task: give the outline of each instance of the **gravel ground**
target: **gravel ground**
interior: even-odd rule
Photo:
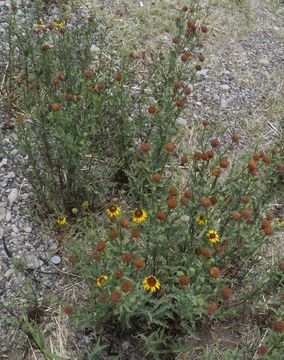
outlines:
[[[206,56],[204,67],[199,74],[192,98],[194,102],[194,119],[208,118],[219,124],[228,124],[242,136],[241,147],[247,148],[255,143],[257,137],[261,136],[263,145],[270,143],[280,134],[279,120],[283,114],[280,103],[282,87],[284,62],[283,57],[283,22],[284,12],[283,3],[278,6],[272,6],[275,2],[253,0],[245,12],[238,12],[236,7],[217,6],[217,2],[210,2],[211,31],[201,50]],[[21,176],[4,155],[0,153],[0,299],[0,303],[8,304],[24,287],[25,280],[30,276],[34,288],[40,295],[39,285],[46,290],[54,287],[54,283],[59,278],[53,273],[57,271],[51,263],[51,256],[56,253],[57,245],[55,240],[45,232],[29,211],[30,203],[30,189],[25,179]],[[0,321],[0,359],[25,359],[17,353],[11,354],[11,350],[22,346],[16,332],[12,327]],[[2,132],[5,146],[13,153],[13,130],[4,130],[2,125]],[[15,260],[20,260],[24,262],[25,271],[20,272],[15,269]],[[0,1],[0,16],[7,11],[7,1]],[[8,116],[0,111],[0,126]],[[0,319],[4,319],[4,312],[0,307]],[[17,297],[16,304],[22,301]],[[284,239],[280,239],[282,243],[282,251]],[[36,357],[25,357],[31,359]]]

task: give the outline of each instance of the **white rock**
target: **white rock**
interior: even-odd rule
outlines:
[[[230,86],[226,84],[223,84],[219,87],[223,90],[229,90],[230,88]]]
[[[1,162],[0,163],[0,168],[5,165],[7,164],[7,158],[3,158]]]
[[[4,207],[0,207],[0,221],[3,221],[4,220],[6,215],[6,211]]]
[[[203,69],[199,71],[198,70],[197,75],[206,77],[209,70],[210,69]]]
[[[224,97],[222,97],[220,107],[222,108],[220,109],[225,109],[227,106],[227,102]]]
[[[19,196],[19,192],[17,188],[13,188],[8,196],[8,200],[11,206],[16,200],[17,200]]]
[[[259,60],[259,64],[266,66],[270,64],[269,60],[267,60],[269,59],[265,57],[260,59]]]
[[[24,226],[24,231],[28,233],[31,233],[32,232],[32,228],[30,226],[26,226],[25,228]]]
[[[9,269],[5,272],[4,277],[7,278],[11,277],[14,273],[14,269],[11,268]]]
[[[8,210],[6,214],[6,222],[9,222],[11,219],[11,211]]]
[[[35,269],[39,267],[40,266],[40,262],[38,258],[35,255],[31,254],[30,254],[25,257],[25,258],[27,266],[30,269]]]

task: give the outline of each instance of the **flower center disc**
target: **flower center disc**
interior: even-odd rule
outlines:
[[[148,285],[151,286],[155,286],[156,285],[156,281],[154,277],[150,277],[148,280]]]
[[[210,234],[210,239],[214,239],[216,236],[215,234]]]
[[[109,209],[111,212],[115,212],[117,210],[116,206],[112,205],[112,207],[111,205]]]
[[[138,219],[139,218],[143,216],[143,214],[142,210],[139,209],[135,211],[135,215]]]

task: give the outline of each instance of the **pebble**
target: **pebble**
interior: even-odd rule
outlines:
[[[4,275],[5,278],[9,278],[15,273],[14,269],[11,268],[7,270]]]
[[[13,188],[9,194],[8,196],[8,200],[10,204],[10,207],[16,200],[17,202],[17,200],[19,196],[19,192],[17,188]]]
[[[7,210],[6,217],[6,222],[9,222],[11,219],[12,215],[10,210]]]
[[[220,88],[223,90],[229,90],[230,88],[230,86],[226,84],[222,84],[221,86],[220,84]]]

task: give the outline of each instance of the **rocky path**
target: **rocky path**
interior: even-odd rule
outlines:
[[[194,104],[193,119],[197,121],[204,118],[210,119],[216,124],[230,124],[232,131],[237,131],[242,137],[241,144],[244,149],[253,146],[258,138],[265,147],[281,134],[280,120],[283,127],[283,105],[284,31],[283,27],[284,13],[283,2],[272,0],[257,0],[245,1],[216,0],[214,1],[203,1],[204,5],[208,5],[210,29],[208,37],[200,51],[205,54],[206,60],[197,80],[192,97]],[[50,260],[56,249],[56,243],[45,231],[30,212],[30,189],[25,179],[21,176],[4,155],[0,151],[0,304],[8,304],[14,298],[16,304],[22,302],[20,294],[28,277],[32,275],[34,289],[42,285],[47,289],[55,284],[56,277],[44,273],[53,272],[54,268]],[[8,354],[11,349],[21,345],[16,330],[2,321],[6,313],[0,306],[0,359],[12,359]],[[8,115],[0,112],[0,130],[3,143],[12,153],[14,140],[13,130],[3,130],[3,124]],[[0,1],[0,15],[7,11],[6,1]],[[19,272],[15,266],[20,261],[25,264],[25,272]]]

